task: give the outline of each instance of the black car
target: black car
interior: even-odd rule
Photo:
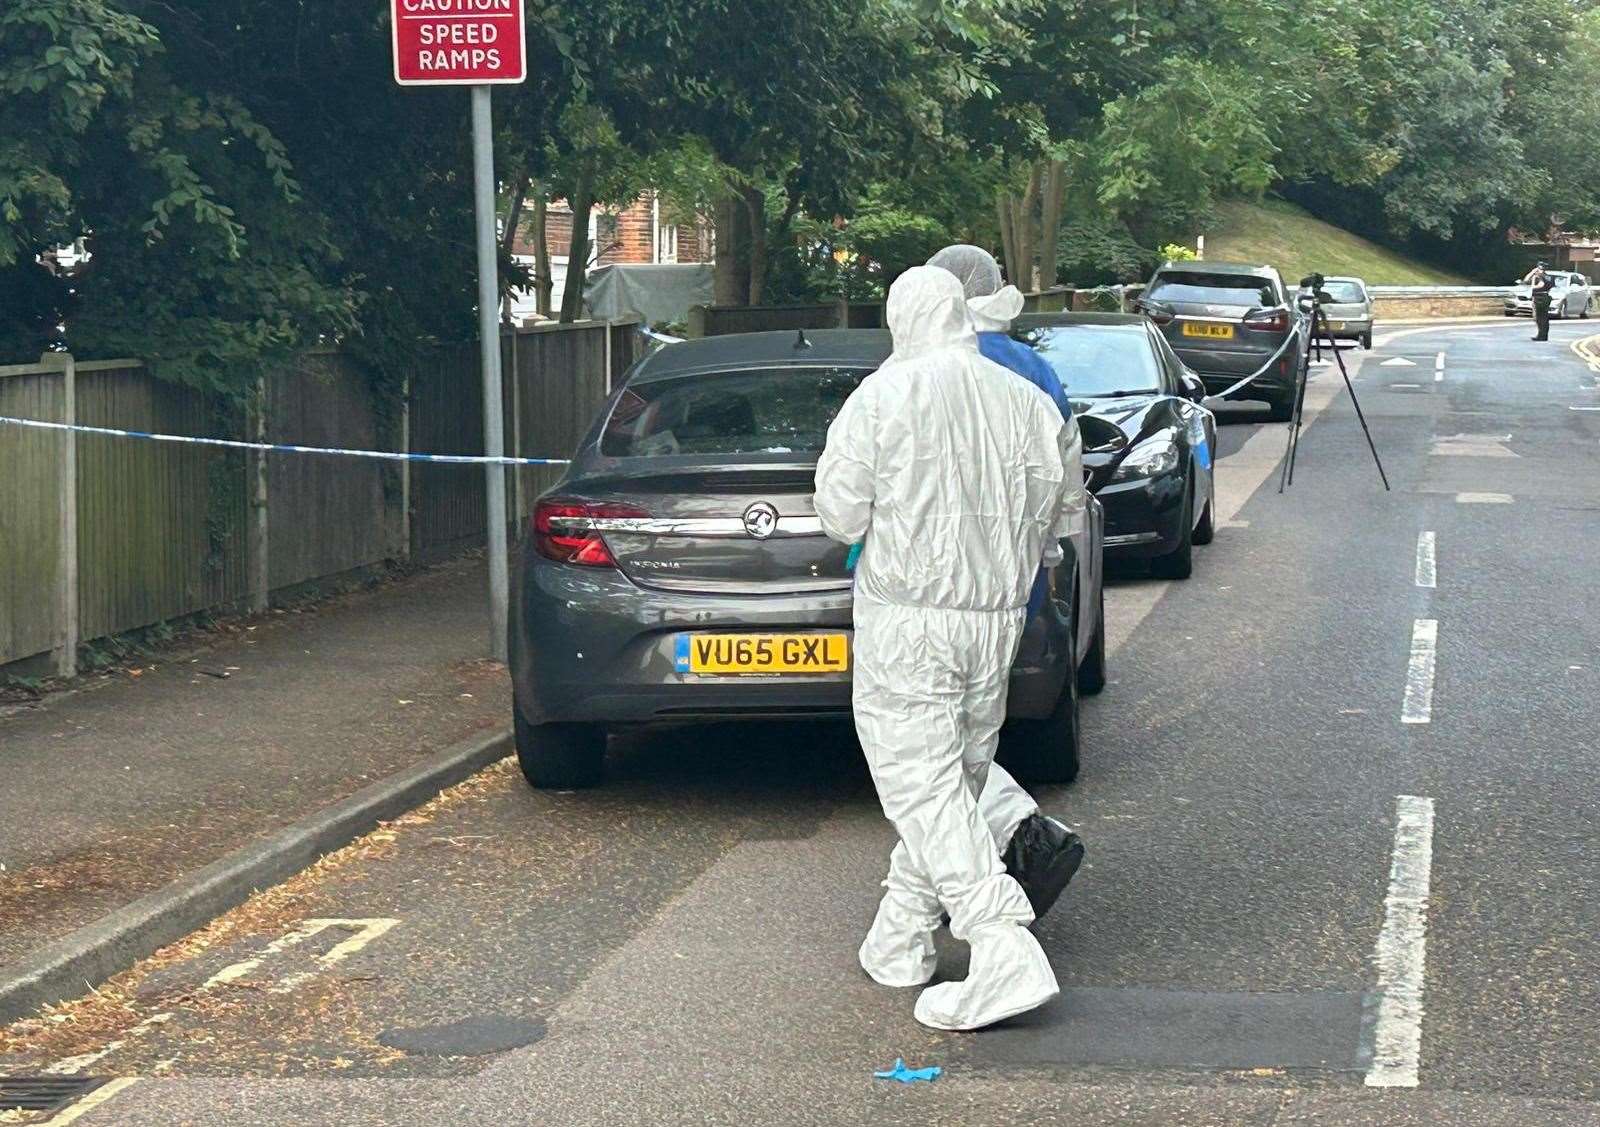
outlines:
[[[1105,549],[1109,558],[1147,558],[1154,573],[1161,578],[1186,579],[1192,571],[1192,546],[1209,543],[1214,534],[1214,484],[1215,418],[1201,403],[1206,393],[1201,379],[1180,361],[1159,331],[1142,315],[1078,313],[1025,315],[1014,328],[1053,367],[1076,411],[1085,446],[1084,463],[1089,486],[1105,511]]]

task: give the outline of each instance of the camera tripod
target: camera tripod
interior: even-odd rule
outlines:
[[[1285,460],[1280,478],[1279,494],[1293,483],[1309,368],[1314,354],[1320,362],[1323,344],[1333,353],[1363,431],[1385,491],[1391,490],[1372,436],[1342,357],[1343,349],[1333,336],[1322,307],[1325,296],[1321,290],[1326,278],[1317,273],[1301,280],[1301,286],[1311,288],[1310,308],[1311,330],[1306,353],[1299,368]]]

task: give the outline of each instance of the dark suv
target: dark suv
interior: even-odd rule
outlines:
[[[1297,373],[1307,341],[1303,318],[1278,272],[1273,267],[1200,261],[1166,262],[1155,272],[1137,305],[1157,324],[1180,359],[1201,378],[1209,395],[1219,395],[1260,370],[1259,377],[1227,397],[1268,402],[1273,420],[1287,420],[1292,414]]]

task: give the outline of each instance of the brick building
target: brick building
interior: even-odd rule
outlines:
[[[667,222],[661,215],[657,194],[651,190],[620,211],[593,210],[590,217],[590,245],[591,265],[608,265],[616,263],[698,263],[711,261],[713,249],[710,226],[703,221],[690,230]],[[555,201],[546,210],[546,246],[553,263],[559,260],[564,267],[570,244],[573,216],[565,201]],[[533,248],[527,237],[532,232],[524,228],[515,240],[514,255],[532,260]]]

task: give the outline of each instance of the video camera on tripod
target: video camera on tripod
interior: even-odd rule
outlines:
[[[1326,347],[1333,352],[1386,491],[1391,489],[1341,353],[1354,348],[1341,346],[1333,335],[1322,306],[1333,303],[1333,298],[1325,290],[1326,277],[1318,271],[1300,279],[1301,292],[1297,299],[1298,308],[1308,319],[1307,344],[1301,359],[1290,426],[1287,452],[1280,481],[1280,494],[1292,483],[1302,422],[1305,391],[1313,356],[1320,362],[1322,349]]]

